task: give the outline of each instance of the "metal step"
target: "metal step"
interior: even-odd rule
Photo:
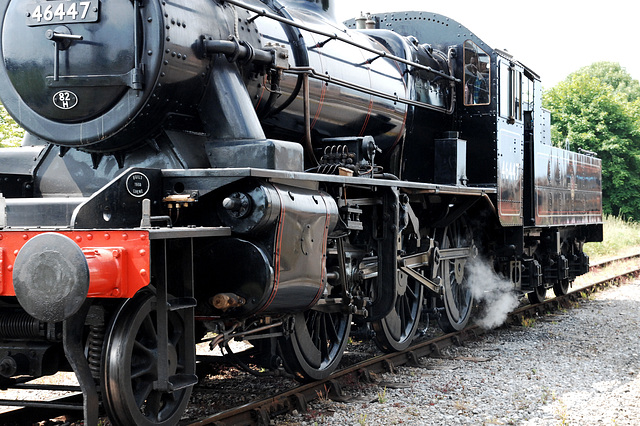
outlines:
[[[169,391],[176,391],[187,388],[194,385],[198,383],[198,376],[193,374],[179,374],[168,377],[169,387]]]

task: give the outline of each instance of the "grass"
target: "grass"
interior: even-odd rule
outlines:
[[[386,394],[387,388],[385,387],[382,392],[378,392],[378,402],[382,404],[388,402],[388,398]]]
[[[556,395],[554,391],[546,387],[543,387],[541,396],[540,401],[543,404],[547,404],[547,403],[556,401],[557,399]]]
[[[324,385],[324,389],[322,390],[316,390],[316,394],[318,398],[319,401],[324,402],[328,402],[330,389],[328,385]]]
[[[595,299],[595,295],[593,292],[581,291],[580,293],[580,297],[585,300],[590,300],[590,301]]]
[[[611,256],[612,254],[619,253],[630,247],[640,246],[640,223],[632,222],[613,216],[605,216],[604,223],[604,241],[599,243],[589,243],[585,244],[584,251],[592,258]]]
[[[556,413],[557,417],[560,420],[559,425],[564,426],[570,425],[569,424],[569,420],[568,411],[566,406],[562,400],[559,400],[559,405],[556,409]]]

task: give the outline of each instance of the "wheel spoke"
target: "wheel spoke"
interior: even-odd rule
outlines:
[[[141,408],[147,400],[149,396],[153,390],[153,383],[150,381],[142,383],[140,381],[138,387],[136,387],[134,395],[136,406]]]
[[[160,411],[162,407],[162,395],[159,391],[154,391],[146,398],[146,403],[145,410],[147,418],[150,418],[157,421],[161,421],[160,415]]]
[[[149,338],[153,341],[156,341],[157,337],[157,333],[156,328],[154,322],[150,316],[146,316],[144,319],[142,324],[140,328],[140,334],[144,337]]]
[[[317,347],[320,353],[320,366],[326,360],[327,356],[327,344],[328,346],[326,335],[327,334],[326,329],[326,320],[323,315],[318,315],[317,326]]]
[[[181,327],[174,324],[173,327],[170,327],[170,331],[168,341],[169,339],[169,344],[173,346],[178,346],[180,341],[182,340],[184,333],[184,329]]]
[[[140,357],[145,359],[149,359],[154,358],[156,352],[155,347],[153,348],[149,347],[142,342],[137,339],[134,343],[133,351],[137,357]]]
[[[315,347],[321,350],[323,345],[322,340],[323,342],[322,327],[322,319],[320,313],[314,313],[314,319],[312,325],[312,332],[313,340]]]
[[[310,337],[312,341],[312,342],[316,340],[316,336],[315,313],[313,311],[305,320],[305,325]]]
[[[170,393],[164,393],[162,396],[162,405],[158,414],[159,420],[163,420],[171,414],[170,409],[175,403],[179,402],[177,396],[178,392],[172,392]]]
[[[139,363],[135,366],[132,365],[131,372],[131,380],[137,379],[144,376],[151,375],[157,377],[155,369],[155,365],[150,363]]]
[[[338,339],[339,338],[337,328],[336,330],[336,325],[331,315],[326,315],[327,317],[327,326],[328,324],[327,331],[327,341],[334,341]]]
[[[399,310],[398,315],[401,321],[401,330],[406,330],[407,325],[411,320],[411,308],[409,299],[405,295],[401,298],[402,300],[401,309]]]
[[[404,298],[408,301],[414,302],[413,301],[417,300],[417,296],[416,293],[413,288],[412,288],[408,286],[406,290]]]

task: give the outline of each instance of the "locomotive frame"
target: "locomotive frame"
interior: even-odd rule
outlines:
[[[550,146],[549,113],[542,109],[540,77],[505,52],[493,49],[459,23],[440,15],[423,12],[388,12],[338,25],[329,0],[208,0],[77,2],[11,0],[1,5],[0,97],[8,110],[29,132],[22,147],[0,152],[0,376],[4,386],[64,369],[73,369],[83,390],[85,422],[97,425],[99,400],[114,424],[175,424],[180,420],[196,378],[195,342],[210,331],[212,348],[238,338],[252,342],[251,362],[272,369],[284,368],[300,381],[325,378],[338,366],[353,324],[372,330],[377,345],[384,351],[403,350],[413,341],[422,315],[434,316],[444,331],[461,330],[471,321],[476,303],[468,283],[469,262],[487,262],[533,302],[543,299],[548,288],[565,295],[575,277],[589,270],[583,243],[602,240],[601,161],[589,153],[575,153]],[[17,38],[34,48],[26,54]]]

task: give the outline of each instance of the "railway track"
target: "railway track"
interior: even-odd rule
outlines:
[[[306,411],[309,403],[318,398],[328,398],[336,400],[345,400],[343,389],[345,384],[362,383],[372,383],[376,375],[386,372],[393,372],[399,365],[422,366],[422,357],[439,357],[445,348],[462,343],[471,339],[477,339],[486,332],[476,325],[461,331],[419,341],[404,351],[381,355],[353,364],[338,371],[325,380],[292,387],[274,395],[193,420],[182,420],[180,425],[268,424],[273,417],[297,410],[301,412]],[[626,277],[640,274],[640,267],[637,263],[630,266],[626,266],[609,276],[592,280],[588,284],[574,287],[567,295],[548,299],[538,304],[524,304],[509,314],[507,324],[521,324],[525,318],[543,316],[558,309],[571,307],[577,301],[614,283],[618,283]],[[82,401],[79,395],[65,395],[64,397],[48,401],[33,401],[24,403],[24,408],[0,414],[0,424],[10,425],[33,424],[44,420],[57,418],[60,423],[68,424],[82,417]],[[632,260],[640,258],[640,253],[606,260],[592,265],[591,271],[601,270],[617,262],[627,264]],[[20,384],[17,388],[68,392],[77,391],[77,387],[65,385],[40,385]],[[11,403],[0,398],[3,404]],[[195,395],[202,389],[195,389]]]
[[[603,259],[590,265],[590,273],[599,268],[605,267],[617,262],[629,261],[631,260],[640,258],[640,252],[636,252],[638,253],[633,253],[622,256],[618,256],[611,258]]]
[[[373,375],[385,372],[392,372],[399,366],[405,365],[422,366],[420,358],[439,356],[446,347],[462,344],[465,340],[476,339],[486,331],[476,325],[455,333],[447,334],[420,342],[403,351],[375,357],[338,371],[325,380],[318,381],[291,389],[273,396],[222,412],[194,422],[185,422],[180,424],[190,425],[269,424],[269,420],[274,416],[290,412],[294,410],[305,411],[309,402],[320,397],[339,400],[344,399],[342,389],[344,383],[352,383],[356,380],[370,382]],[[542,303],[533,305],[527,304],[521,306],[509,314],[507,322],[511,324],[521,324],[523,318],[541,316],[561,308],[571,307],[574,302],[621,280],[630,275],[640,274],[640,266],[632,266],[617,272],[614,276],[599,279],[592,283],[574,288],[565,296],[549,298]],[[605,260],[592,265],[592,271],[606,267],[616,263],[640,258],[640,253]]]

